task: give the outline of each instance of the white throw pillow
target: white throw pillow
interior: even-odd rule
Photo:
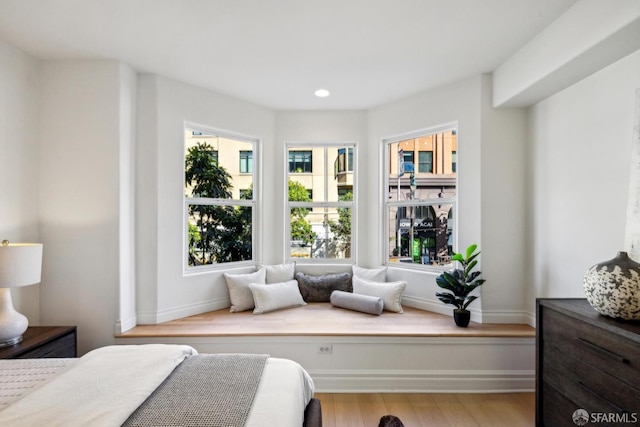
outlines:
[[[297,280],[291,280],[282,283],[266,284],[257,284],[253,283],[249,284],[255,304],[255,308],[252,314],[260,314],[287,308],[306,305],[299,290]]]
[[[233,274],[223,273],[228,287],[231,303],[230,312],[239,312],[249,310],[254,308],[254,299],[251,291],[249,287],[249,283],[258,283],[265,284],[266,270],[262,268],[255,272],[247,274]]]
[[[386,278],[387,266],[376,268],[371,269],[360,267],[355,265],[351,267],[353,271],[353,276],[357,276],[364,279],[376,282],[385,282]]]
[[[295,272],[295,263],[291,262],[291,263],[280,264],[276,265],[266,265],[260,266],[266,269],[266,284],[280,283],[285,282],[290,280],[294,280]]]
[[[406,286],[406,282],[402,281],[390,282],[376,282],[364,279],[355,275],[353,278],[353,293],[366,295],[383,298],[384,306],[384,310],[400,313],[403,313],[403,309],[401,303],[402,295]]]

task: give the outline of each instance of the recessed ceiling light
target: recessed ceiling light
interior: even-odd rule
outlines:
[[[314,92],[315,96],[323,98],[324,97],[326,97],[330,95],[330,93],[328,90],[324,89],[319,89]]]

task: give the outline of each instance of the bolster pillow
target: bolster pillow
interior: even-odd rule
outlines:
[[[379,297],[375,297],[366,295],[358,294],[336,290],[331,293],[330,301],[333,306],[371,314],[378,315],[382,313],[384,306],[383,300]]]

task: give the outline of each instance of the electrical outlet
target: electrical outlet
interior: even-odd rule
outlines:
[[[332,354],[332,344],[323,344],[319,346],[318,349],[319,354]]]

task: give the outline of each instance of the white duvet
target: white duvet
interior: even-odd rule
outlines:
[[[129,416],[162,382],[184,358],[198,352],[190,346],[152,344],[139,346],[127,345],[106,347],[92,351],[71,364],[66,370],[0,411],[0,426],[32,427],[51,426],[120,426]],[[298,364],[286,359],[268,358],[252,407],[245,427],[256,427],[270,425],[301,427],[305,408],[313,394],[313,382],[305,370]]]

